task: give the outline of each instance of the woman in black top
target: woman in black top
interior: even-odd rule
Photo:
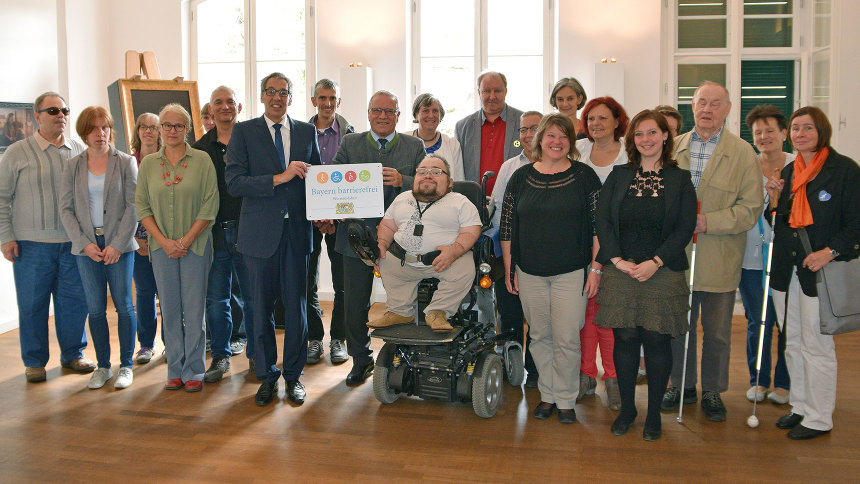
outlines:
[[[789,131],[792,144],[798,153],[795,160],[783,168],[780,180],[772,179],[767,182],[768,191],[779,190],[771,280],[772,295],[778,321],[782,323],[786,336],[785,358],[792,384],[790,394],[791,412],[777,420],[777,427],[790,430],[788,437],[797,440],[811,439],[829,432],[833,428],[832,414],[835,408],[837,363],[833,336],[820,334],[819,306],[815,274],[833,260],[845,261],[857,258],[860,252],[860,167],[851,159],[838,153],[829,146],[832,128],[824,113],[818,107],[808,106],[795,111],[790,118]],[[801,231],[805,231],[813,253],[808,253],[803,247]]]
[[[507,278],[506,283],[509,292],[519,294],[531,333],[531,351],[539,373],[538,387],[541,393],[541,401],[534,413],[535,418],[547,419],[557,407],[560,422],[575,423],[574,406],[579,388],[580,354],[579,332],[583,326],[587,297],[596,291],[600,279],[593,277],[586,282],[587,267],[592,260],[594,210],[601,185],[596,173],[585,164],[577,161],[578,153],[574,145],[575,133],[572,121],[563,114],[549,114],[541,120],[532,146],[535,163],[521,167],[510,178],[503,201],[500,229],[500,236]]]
[[[651,442],[661,436],[660,403],[672,368],[671,339],[685,333],[689,327],[687,319],[689,289],[684,272],[688,267],[685,247],[692,237],[696,222],[696,196],[689,171],[680,169],[672,158],[673,139],[665,118],[658,111],[644,110],[634,117],[625,136],[625,148],[628,154],[628,164],[615,167],[603,186],[599,200],[596,226],[600,247],[597,260],[605,265],[597,301],[600,305],[594,324],[613,329],[615,344],[613,353],[622,401],[620,414],[611,427],[614,435],[624,435],[636,418],[635,399],[635,383],[638,371],[640,345],[644,346],[648,383],[648,408],[643,437]]]

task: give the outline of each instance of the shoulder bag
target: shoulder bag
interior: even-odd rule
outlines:
[[[860,258],[856,258],[849,261],[831,261],[816,273],[816,285],[819,303],[820,329],[821,334],[833,335],[851,332],[860,329],[860,296],[857,291],[860,286]],[[812,251],[806,228],[800,228],[798,233],[805,250],[809,255]]]

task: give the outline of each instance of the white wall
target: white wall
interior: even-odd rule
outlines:
[[[584,87],[589,99],[605,95],[594,82],[594,64],[599,63],[602,58],[615,58],[624,65],[624,108],[630,116],[644,109],[659,105],[660,67],[660,42],[661,0],[631,0],[601,1],[561,0],[558,4],[559,37],[558,42],[558,77],[575,76]]]

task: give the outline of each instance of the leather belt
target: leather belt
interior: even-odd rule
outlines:
[[[405,263],[421,263],[425,265],[432,265],[433,260],[439,255],[440,251],[436,250],[426,254],[412,255],[406,252],[396,241],[393,240],[387,251]]]
[[[98,228],[94,228],[94,234],[97,236],[104,236],[105,234],[104,228],[102,227],[96,227]]]

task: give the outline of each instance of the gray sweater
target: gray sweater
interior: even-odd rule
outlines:
[[[63,176],[66,161],[82,153],[86,149],[81,143],[67,138],[64,145],[58,148],[49,142],[44,150],[36,139],[37,134],[17,142],[10,146],[0,160],[0,243],[20,240],[62,242],[69,241],[60,219],[59,203]]]
[[[402,176],[402,186],[399,188],[387,185],[383,187],[383,195],[386,209],[400,192],[412,190],[415,171],[417,167],[426,156],[423,142],[415,137],[398,133],[392,141],[383,149],[379,149],[377,143],[372,137],[369,131],[344,135],[337,153],[334,158],[334,164],[373,163],[380,163],[385,167],[391,167],[397,169]],[[345,224],[338,224],[335,248],[338,253],[352,257],[357,257],[350,247],[347,237]],[[365,219],[369,228],[375,234],[380,218]]]

